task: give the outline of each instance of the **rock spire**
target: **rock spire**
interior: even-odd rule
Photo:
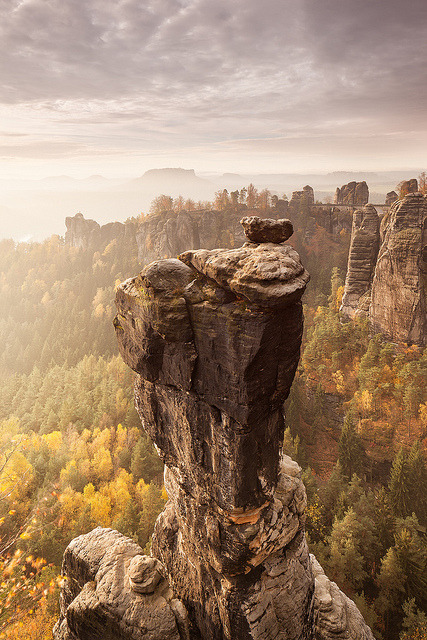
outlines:
[[[135,399],[143,427],[153,440],[165,465],[165,486],[170,500],[156,522],[150,557],[144,556],[136,545],[111,530],[97,530],[72,542],[65,555],[64,570],[71,580],[62,593],[62,617],[55,630],[56,640],[158,640],[312,640],[374,640],[355,605],[324,575],[320,566],[309,555],[304,533],[305,492],[299,466],[281,451],[284,428],[282,404],[288,395],[298,362],[303,323],[301,299],[309,278],[295,250],[281,241],[293,231],[289,221],[266,221],[248,217],[242,221],[249,240],[239,249],[190,250],[176,258],[153,262],[118,288],[115,327],[122,358],[136,372]],[[161,636],[153,623],[156,618],[167,626]]]

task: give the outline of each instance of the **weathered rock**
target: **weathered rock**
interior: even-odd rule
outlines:
[[[420,193],[411,193],[393,204],[388,215],[383,221],[383,240],[379,253],[372,286],[371,304],[369,311],[370,321],[374,332],[380,332],[393,341],[425,344],[427,325],[426,315],[427,237],[427,198]]]
[[[61,617],[55,631],[56,640],[97,640],[101,635],[108,640],[157,640],[314,640],[314,579],[304,531],[306,496],[299,465],[280,453],[284,427],[282,405],[289,392],[298,362],[302,331],[302,309],[300,299],[308,279],[295,251],[284,244],[249,242],[239,249],[187,251],[180,260],[169,259],[150,264],[136,277],[119,286],[115,326],[123,359],[139,374],[135,386],[136,405],[146,432],[152,437],[165,464],[165,486],[170,500],[156,522],[152,543],[152,557],[144,556],[139,547],[111,530],[97,530],[72,542],[64,558],[64,572],[70,578],[63,590]],[[333,591],[328,607],[318,607],[317,626],[319,634],[330,627],[342,632],[355,628],[352,612],[339,627],[334,621],[344,595]]]
[[[387,193],[385,199],[385,203],[386,205],[390,205],[394,203],[397,199],[398,201],[398,196],[396,192],[394,191],[392,191]]]
[[[312,186],[307,185],[300,191],[294,191],[289,205],[290,209],[296,211],[301,209],[305,207],[309,207],[314,204],[314,192]]]
[[[239,221],[242,214],[238,212],[202,210],[198,211],[182,211],[178,214],[171,211],[166,211],[144,217],[140,224],[136,233],[136,240],[138,247],[138,257],[143,265],[159,258],[175,257],[179,254],[187,250],[205,248],[210,249],[218,246],[233,247],[243,244],[245,237]]]
[[[148,556],[138,555],[133,557],[129,564],[128,571],[128,576],[131,587],[134,592],[144,594],[153,593],[161,580],[162,580],[161,565],[157,559]]]
[[[204,250],[188,251],[180,255],[180,259],[200,273],[214,281],[222,288],[248,300],[252,304],[262,307],[271,308],[282,308],[300,300],[310,277],[302,265],[296,251],[288,245],[268,243],[259,244],[248,243],[237,249],[225,250],[219,249],[210,251]]]
[[[340,187],[342,188],[337,187],[335,194],[334,201],[335,204],[346,205],[364,205],[368,203],[369,197],[369,190],[365,181],[361,182],[354,182],[354,181]]]
[[[366,624],[361,614],[352,600],[342,593],[336,584],[330,581],[324,573],[322,568],[315,558],[311,554],[312,567],[315,578],[314,607],[314,613],[315,629],[314,640],[375,640],[370,628]]]
[[[243,217],[241,221],[246,236],[249,240],[255,243],[263,243],[267,242],[272,243],[283,243],[292,235],[293,231],[292,223],[286,219],[270,220],[272,219],[263,219],[257,216]]]
[[[403,197],[408,194],[418,192],[418,182],[416,178],[413,178],[408,180],[401,183],[400,188],[401,197]]]
[[[345,287],[340,310],[343,317],[348,319],[352,318],[359,312],[363,311],[367,312],[369,308],[370,291],[379,249],[380,239],[379,217],[375,208],[371,205],[366,205],[362,210],[356,210],[353,216],[353,224]]]
[[[124,224],[119,222],[114,222],[101,226],[96,221],[89,219],[85,219],[81,213],[77,213],[74,217],[67,217],[65,221],[67,229],[65,236],[65,243],[70,246],[80,249],[92,249],[102,250],[113,241],[128,244],[135,244],[135,239],[136,227],[134,223],[130,222]]]
[[[189,633],[185,634],[185,626],[189,629],[188,617],[184,605],[175,599],[164,574],[160,561],[142,555],[142,549],[132,541],[116,531],[99,527],[90,533],[74,539],[65,551],[62,572],[65,578],[61,593],[61,617],[54,629],[55,640],[189,640]],[[138,579],[141,575],[142,566],[144,570],[144,583]]]
[[[100,225],[93,220],[84,218],[83,214],[79,212],[74,217],[66,217],[65,222],[67,230],[65,234],[65,243],[72,247],[81,248],[85,249],[91,244],[91,240],[94,232],[99,231]]]

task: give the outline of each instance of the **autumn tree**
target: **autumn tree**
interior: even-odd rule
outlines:
[[[257,203],[258,199],[258,191],[255,186],[251,183],[250,183],[247,188],[246,199],[246,204],[248,208],[248,209],[252,209],[256,208]]]
[[[173,210],[174,201],[172,197],[163,194],[158,196],[151,202],[150,209],[150,213],[159,213],[163,211],[169,211]]]

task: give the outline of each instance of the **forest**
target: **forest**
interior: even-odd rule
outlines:
[[[0,639],[47,640],[57,618],[62,553],[71,539],[98,526],[112,527],[136,540],[148,552],[152,527],[167,498],[162,481],[162,464],[143,430],[133,405],[132,372],[121,362],[113,330],[114,290],[118,283],[140,271],[136,248],[114,241],[99,250],[70,248],[59,235],[38,243],[16,243],[10,240],[0,240],[0,339],[3,347],[0,356],[0,559],[2,574],[0,589]],[[305,328],[300,365],[285,409],[286,423],[284,450],[301,465],[308,496],[307,532],[310,548],[329,576],[356,602],[378,640],[427,640],[427,463],[426,459],[427,409],[425,386],[427,365],[425,351],[414,345],[388,343],[381,335],[372,336],[363,318],[342,324],[339,315],[350,238],[348,232],[332,238],[320,225],[313,228],[303,202],[292,240],[312,278],[305,297]],[[249,186],[236,193],[218,192],[215,203],[203,203],[213,210],[277,211],[283,200]],[[159,196],[152,209],[190,207],[192,202]]]

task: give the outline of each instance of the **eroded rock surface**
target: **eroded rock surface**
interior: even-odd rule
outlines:
[[[329,580],[315,557],[311,554],[312,568],[315,578],[314,607],[314,634],[315,640],[373,640],[373,636],[371,631],[364,621],[363,617],[353,601],[340,591],[337,585]]]
[[[426,341],[427,326],[426,313],[427,241],[427,198],[418,192],[408,194],[401,200],[394,203],[382,223],[383,240],[378,256],[372,288],[372,297],[369,314],[373,330],[383,334],[392,341],[408,342],[423,345]]]
[[[62,588],[60,605],[61,617],[54,629],[55,640],[189,640],[189,624],[187,612],[182,602],[176,600],[165,576],[163,567],[158,560],[143,555],[142,549],[132,541],[116,531],[99,527],[90,533],[74,539],[65,551],[62,572],[66,577]]]
[[[369,190],[366,182],[355,182],[353,181],[341,187],[342,188],[337,187],[335,194],[334,201],[335,204],[348,205],[364,205],[368,203],[369,197]]]
[[[301,298],[309,278],[293,248],[277,241],[277,227],[272,220],[262,228],[264,243],[246,242],[240,249],[189,250],[177,259],[158,260],[118,288],[115,326],[122,357],[137,374],[135,386],[136,405],[145,431],[151,436],[165,464],[165,486],[170,500],[156,522],[150,557],[144,556],[138,546],[114,532],[97,530],[72,542],[64,558],[64,571],[69,578],[63,590],[62,615],[55,632],[56,640],[97,640],[103,626],[106,640],[136,639],[229,640],[329,640],[328,629],[351,635],[362,623],[343,595],[331,588],[327,606],[316,605],[314,574],[304,533],[306,496],[299,465],[281,453],[284,425],[282,406],[288,396],[298,361],[303,325]],[[343,601],[347,609],[339,625],[335,621]],[[132,624],[139,617],[138,631]]]
[[[246,237],[252,242],[259,243],[265,242],[282,243],[286,241],[293,233],[293,227],[291,222],[287,219],[281,219],[275,220],[267,219],[263,219],[258,216],[251,216],[249,217],[245,217],[240,221],[244,229]]]
[[[135,244],[136,225],[131,222],[123,223],[117,222],[113,222],[100,226],[96,221],[84,218],[83,214],[77,213],[76,215],[65,219],[65,222],[67,230],[65,234],[65,243],[70,246],[80,249],[92,249],[102,250],[112,241]]]
[[[341,312],[344,318],[352,318],[359,312],[369,312],[370,292],[378,254],[380,241],[380,223],[376,209],[371,205],[365,205],[364,209],[356,210],[353,216],[353,224],[344,294],[342,299]]]

